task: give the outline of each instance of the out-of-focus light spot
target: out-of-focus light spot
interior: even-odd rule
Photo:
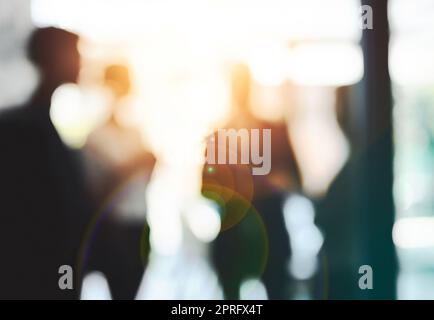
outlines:
[[[395,224],[393,228],[393,240],[396,246],[405,249],[434,247],[434,217],[417,217],[415,218],[407,218],[399,219]]]
[[[171,256],[163,256],[152,253],[151,254],[147,268],[140,285],[136,297],[137,300],[160,299],[166,300],[181,299],[223,299],[222,291],[219,285],[217,277],[210,267],[208,263],[199,257],[191,254],[191,248],[183,248],[187,250],[182,250]]]
[[[190,205],[186,207],[185,211],[185,215],[188,225],[195,236],[200,240],[204,242],[209,242],[215,239],[220,231],[221,225],[220,217],[215,204],[209,200],[201,198],[195,201]]]
[[[176,185],[177,181],[177,172],[157,164],[154,169],[153,176],[147,190],[147,199],[148,207],[147,218],[150,228],[150,239],[151,249],[159,255],[168,256],[176,254],[181,249],[183,238],[182,223],[180,215],[181,206],[180,204],[181,192],[176,192],[178,185]]]
[[[391,45],[390,62],[390,71],[392,80],[398,85],[419,85],[434,84],[434,62],[432,58],[434,55],[434,41],[426,38],[415,35],[414,37],[403,37],[393,41]]]
[[[243,282],[240,287],[240,300],[267,300],[268,298],[267,292],[265,287],[264,285],[260,280],[256,279],[250,279]]]
[[[112,298],[107,280],[103,274],[99,272],[93,272],[84,277],[81,294],[81,300],[112,300]]]
[[[334,43],[325,42],[321,43],[317,43],[301,44],[294,48],[291,54],[291,70],[290,75],[293,81],[302,85],[313,85],[336,86],[348,85],[356,83],[362,79],[364,70],[362,52],[359,46],[355,44],[343,43]]]
[[[314,223],[314,208],[311,202],[307,198],[297,195],[291,195],[285,202],[283,207],[286,226],[290,236],[290,241],[292,250],[292,254],[290,264],[290,270],[292,274],[296,279],[305,280],[311,278],[315,273],[317,266],[317,256],[323,243],[323,236]]]
[[[413,172],[403,173],[403,169],[398,177],[395,178],[395,184],[394,188],[396,201],[398,207],[397,214],[403,216],[406,210],[411,210],[411,207],[424,202],[431,198],[432,191],[432,187],[431,183],[430,176],[423,172]],[[413,188],[416,184],[419,188]]]
[[[58,88],[55,92],[52,98],[51,114],[51,118],[54,124],[62,138],[67,144],[80,147],[85,143],[86,133],[85,131],[80,123],[80,107],[82,102],[80,90],[76,85],[65,85]]]
[[[251,49],[251,56],[247,58],[250,67],[252,71],[253,78],[260,84],[266,86],[277,86],[283,83],[287,79],[290,68],[289,51],[285,46],[270,42],[272,43],[263,43],[257,48]]]
[[[99,96],[97,92],[85,97],[79,87],[73,84],[66,84],[59,87],[53,94],[50,112],[51,120],[65,143],[71,147],[75,148],[79,148],[83,146],[88,135],[99,121],[104,113],[103,107],[106,103],[103,97]]]

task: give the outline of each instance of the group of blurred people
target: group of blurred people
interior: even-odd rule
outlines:
[[[29,41],[28,56],[38,69],[40,76],[39,86],[29,101],[22,107],[9,109],[0,115],[0,198],[0,250],[2,257],[0,264],[0,298],[71,299],[78,299],[84,274],[95,270],[102,272],[108,281],[114,299],[134,299],[145,270],[149,251],[144,192],[156,161],[155,157],[144,148],[140,132],[118,120],[118,114],[130,92],[131,83],[128,69],[121,65],[111,65],[105,69],[104,83],[112,93],[110,117],[90,134],[84,147],[80,152],[70,150],[65,146],[50,119],[51,98],[56,88],[63,84],[77,82],[81,59],[77,49],[78,37],[74,34],[57,28],[45,28],[34,31]],[[250,278],[262,279],[270,299],[284,299],[289,297],[288,286],[290,279],[288,264],[291,254],[290,237],[286,228],[282,209],[283,203],[288,194],[302,192],[301,174],[285,122],[267,122],[256,117],[250,109],[251,78],[248,68],[240,64],[233,69],[231,84],[232,98],[232,112],[224,128],[239,129],[268,128],[272,130],[271,151],[271,172],[265,176],[252,176],[250,164],[206,164],[203,169],[202,194],[216,203],[221,217],[221,232],[210,245],[212,262],[220,281],[225,298],[239,299],[241,282]],[[69,265],[80,269],[74,280],[74,290],[60,290],[58,284],[60,265]],[[113,197],[120,197],[116,191],[128,184],[132,185],[125,201],[109,201]],[[92,239],[83,247],[83,240],[89,237],[89,227],[93,223],[97,231],[91,234]],[[340,241],[344,238],[337,234],[331,241]],[[323,224],[334,220],[328,216]]]
[[[134,179],[147,182],[155,162],[154,157],[143,148],[141,137],[133,128],[124,126],[116,119],[116,113],[122,106],[122,99],[130,93],[130,82],[128,69],[120,65],[112,65],[105,70],[104,83],[112,92],[111,116],[91,134],[82,152],[70,150],[62,141],[50,118],[51,97],[61,84],[77,82],[80,69],[80,57],[77,46],[79,39],[77,35],[64,30],[51,27],[35,30],[31,36],[28,45],[28,57],[39,71],[39,85],[30,99],[24,106],[8,109],[0,115],[0,145],[3,155],[0,161],[0,183],[1,205],[0,248],[2,255],[0,271],[0,298],[61,299],[78,299],[83,275],[93,270],[101,271],[108,280],[113,298],[133,299],[144,270],[139,248],[145,222],[142,203],[138,204],[137,196],[127,208],[106,203],[116,189]],[[73,290],[59,290],[59,267],[63,265],[71,265],[75,272]],[[99,211],[104,211],[97,223],[98,232],[88,235],[90,227]],[[84,243],[86,236],[93,237],[88,244]]]

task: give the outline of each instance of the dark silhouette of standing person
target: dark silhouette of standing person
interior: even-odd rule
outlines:
[[[367,230],[362,227],[366,220],[367,213],[363,199],[365,185],[360,183],[366,176],[366,163],[372,154],[381,158],[384,152],[381,138],[365,148],[360,147],[356,129],[352,117],[353,108],[359,105],[352,103],[351,99],[357,92],[358,86],[344,86],[336,89],[336,114],[338,122],[343,133],[350,143],[350,157],[330,186],[326,196],[316,202],[316,223],[324,234],[324,242],[321,252],[325,265],[317,276],[318,285],[315,293],[318,298],[325,298],[333,300],[353,299],[389,299],[392,295],[382,290],[393,288],[394,276],[396,269],[396,257],[392,240],[391,233],[380,233],[379,240],[374,244],[381,253],[381,266],[391,266],[389,274],[381,279],[375,278],[374,290],[362,290],[359,286],[359,280],[362,276],[359,272],[359,268],[372,258],[368,249],[370,238],[381,226],[374,224]],[[376,164],[372,169],[377,177],[376,185],[370,187],[369,200],[376,205],[375,212],[380,215],[388,214],[392,209],[388,207],[388,198],[382,198],[381,193],[375,191],[384,189],[391,169]]]
[[[237,130],[242,129],[271,129],[271,171],[265,175],[252,175],[252,164],[208,164],[204,167],[202,194],[214,200],[219,204],[222,218],[222,231],[212,245],[212,258],[222,285],[225,297],[229,299],[239,299],[240,287],[243,281],[258,277],[263,281],[270,299],[283,299],[288,298],[289,277],[288,266],[290,255],[290,246],[289,235],[286,229],[282,210],[283,202],[288,193],[296,191],[300,188],[300,174],[286,125],[282,122],[268,122],[258,118],[252,113],[249,101],[252,81],[248,67],[242,64],[237,64],[232,71],[231,85],[233,105],[232,114],[224,128]],[[228,148],[225,153],[237,152],[239,160],[241,150],[232,150]],[[212,135],[218,146],[218,133]],[[263,141],[261,141],[259,150],[263,150]],[[223,150],[215,150],[216,154]]]
[[[357,250],[355,246],[355,240],[357,233],[357,218],[355,212],[356,210],[352,202],[353,198],[352,193],[354,192],[351,184],[353,176],[356,172],[361,160],[355,157],[351,157],[332,182],[325,197],[317,201],[316,206],[317,211],[316,218],[316,223],[324,233],[325,237],[321,252],[327,264],[327,274],[319,274],[318,292],[316,292],[319,299],[325,296],[329,299],[349,299],[354,298],[353,293],[357,290],[358,276],[357,269],[354,264],[357,256]],[[349,87],[341,87],[336,90],[337,103],[336,104],[336,113],[337,121],[343,133],[353,146],[354,136],[350,125],[349,110],[349,105],[347,99]],[[327,289],[322,285],[321,280],[328,283]],[[327,292],[320,292],[323,290],[327,290]]]
[[[79,74],[80,60],[77,44],[79,39],[77,35],[60,29],[51,27],[34,30],[28,44],[28,57],[38,69],[40,78],[39,85],[30,100],[23,106],[4,111],[0,116],[0,248],[2,258],[0,264],[0,298],[11,299],[77,299],[81,281],[73,274],[72,290],[65,278],[68,289],[61,290],[59,284],[59,267],[63,265],[75,266],[88,211],[81,170],[76,156],[62,142],[50,118],[51,97],[56,88],[65,83],[76,83]]]

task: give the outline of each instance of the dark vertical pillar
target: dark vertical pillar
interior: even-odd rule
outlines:
[[[395,250],[392,239],[392,229],[394,221],[393,178],[392,105],[391,83],[388,69],[389,45],[388,0],[362,0],[362,4],[371,6],[373,10],[373,29],[363,30],[362,45],[363,49],[365,70],[362,89],[363,94],[362,113],[365,119],[361,119],[363,124],[362,139],[358,140],[362,143],[360,161],[353,182],[358,192],[357,202],[358,214],[356,220],[358,225],[356,238],[358,245],[360,264],[368,264],[372,266],[374,278],[374,290],[361,290],[357,296],[368,299],[392,299],[396,297],[396,282],[397,264]]]

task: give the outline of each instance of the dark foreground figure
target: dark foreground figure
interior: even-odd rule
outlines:
[[[72,290],[60,290],[58,282],[61,275],[57,272],[62,264],[74,267],[89,212],[85,195],[81,171],[77,160],[74,155],[62,142],[49,117],[51,97],[55,89],[62,84],[76,82],[79,70],[79,55],[77,49],[78,36],[56,28],[37,29],[32,35],[29,42],[28,53],[30,59],[40,71],[40,84],[31,99],[23,106],[5,111],[0,116],[0,249],[1,254],[0,273],[0,299],[73,299],[78,298],[80,280],[75,277]]]

